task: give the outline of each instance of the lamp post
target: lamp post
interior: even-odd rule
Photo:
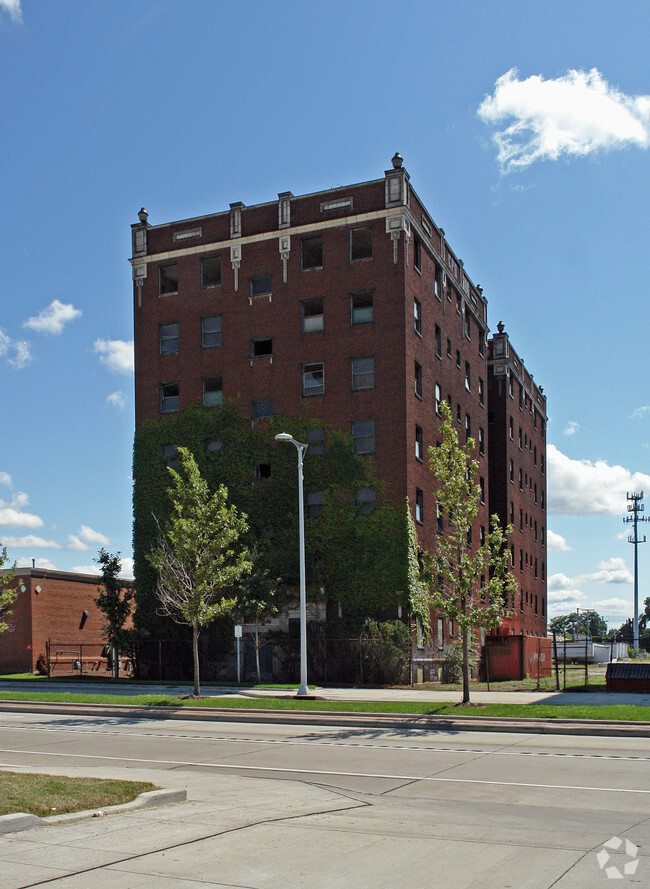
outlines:
[[[303,491],[303,459],[308,446],[295,440],[289,433],[283,432],[275,436],[276,441],[285,442],[290,442],[295,445],[298,453],[298,487],[299,509],[299,547],[300,569],[300,686],[297,693],[297,697],[309,696],[310,692],[307,682],[307,646],[306,623],[306,596],[305,563],[304,516]]]

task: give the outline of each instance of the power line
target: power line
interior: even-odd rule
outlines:
[[[638,544],[647,542],[645,535],[640,539],[638,536],[638,522],[646,522],[650,520],[646,517],[638,514],[644,511],[643,499],[644,497],[643,491],[636,493],[627,493],[627,511],[631,514],[623,518],[624,524],[633,524],[633,534],[628,535],[628,542],[634,544],[634,606],[633,629],[634,639],[633,646],[638,652],[639,646],[638,590]]]

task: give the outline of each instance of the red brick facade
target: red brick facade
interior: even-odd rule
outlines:
[[[94,603],[98,593],[99,577],[52,570],[17,568],[15,583],[18,593],[9,623],[15,628],[0,635],[0,672],[27,672],[34,671],[38,657],[46,654],[46,642],[50,639],[53,643],[94,644],[102,642],[103,615]]]
[[[372,452],[393,500],[409,499],[423,548],[431,548],[438,527],[426,449],[435,443],[439,424],[438,401],[447,400],[458,423],[462,442],[468,433],[474,436],[485,498],[473,532],[477,544],[489,524],[487,304],[411,186],[398,155],[382,179],[298,197],[282,192],[276,201],[250,207],[232,203],[229,211],[163,225],[149,225],[145,210],[132,228],[133,250],[136,426],[193,402],[215,404],[222,398],[239,404],[243,413],[254,417],[261,406],[277,415],[299,416],[305,412],[359,435],[361,449]]]

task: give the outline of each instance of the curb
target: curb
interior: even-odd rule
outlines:
[[[8,833],[21,831],[33,828],[72,822],[93,817],[98,817],[138,809],[185,801],[187,797],[186,790],[172,790],[160,789],[143,793],[130,802],[100,809],[86,810],[52,816],[42,817],[27,813],[16,813],[0,816],[0,835]]]
[[[136,705],[121,705],[32,702],[14,702],[0,702],[0,712],[26,712],[58,715],[113,716],[125,718],[228,722],[253,722],[262,724],[313,725],[369,729],[395,728],[437,731],[482,731],[566,735],[584,735],[614,737],[650,737],[650,722],[638,722],[531,718],[525,717],[500,717],[448,716],[325,711],[282,711],[262,709],[194,708],[146,708]]]

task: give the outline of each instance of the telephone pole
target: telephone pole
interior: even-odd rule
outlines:
[[[638,522],[645,522],[650,521],[647,517],[638,515],[644,510],[643,500],[644,496],[643,491],[636,493],[627,493],[627,511],[631,514],[623,518],[624,524],[632,524],[633,528],[633,534],[628,535],[628,542],[634,544],[634,606],[633,629],[633,647],[637,652],[639,649],[639,630],[638,607],[638,543],[646,543],[646,537],[639,538],[638,533]]]

